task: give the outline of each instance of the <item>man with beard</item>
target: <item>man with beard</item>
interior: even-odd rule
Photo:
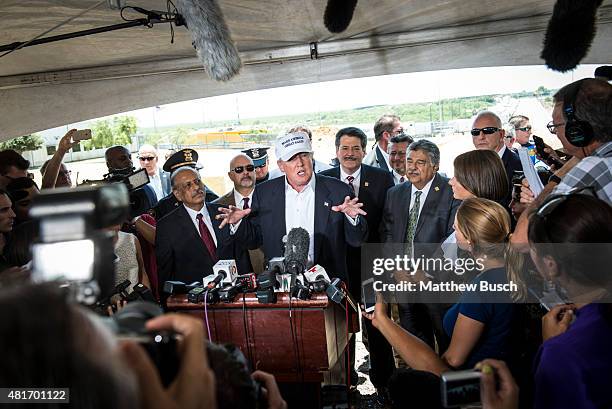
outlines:
[[[230,161],[230,170],[227,174],[234,184],[234,188],[226,194],[212,203],[227,207],[231,205],[243,209],[248,209],[252,203],[252,199],[255,188],[255,168],[251,159],[246,154],[239,154]],[[240,246],[236,242],[236,253],[234,259],[237,260],[245,258],[244,264],[250,264],[251,268],[247,271],[238,271],[242,274],[249,272],[261,273],[263,271],[264,259],[262,249],[249,250],[244,246]]]
[[[217,206],[205,202],[205,187],[196,169],[185,166],[174,171],[171,180],[173,193],[181,204],[157,223],[155,247],[160,287],[168,280],[176,280],[188,283],[196,281],[201,282],[203,277],[212,274],[214,264],[221,259],[234,259],[234,240],[230,235],[229,229],[220,229],[219,222],[215,217],[218,213]],[[238,259],[238,270],[242,272],[248,270],[248,266],[241,265]]]

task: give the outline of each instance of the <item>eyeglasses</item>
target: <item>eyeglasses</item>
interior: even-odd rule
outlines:
[[[157,158],[155,157],[139,157],[139,160],[142,161],[152,161]]]
[[[595,190],[593,186],[586,186],[584,187],[580,187],[574,188],[564,193],[561,193],[550,196],[539,208],[536,214],[539,217],[544,219],[558,207],[562,203],[569,197],[573,195],[582,194],[584,195],[595,196]]]
[[[483,128],[473,128],[471,131],[471,135],[474,136],[479,136],[481,132],[485,134],[485,135],[489,135],[499,131],[500,129],[496,127],[485,127]]]
[[[556,134],[557,131],[556,130],[557,127],[565,126],[565,123],[560,123],[556,124],[552,122],[554,121],[550,121],[547,125],[547,127],[550,133],[555,134]]]
[[[235,167],[232,171],[237,174],[241,174],[245,169],[248,172],[253,172],[255,168],[253,165],[247,165],[245,166],[241,166]]]
[[[515,128],[515,130],[519,130],[523,132],[526,132],[531,131],[532,127],[530,126],[527,126],[523,127]]]

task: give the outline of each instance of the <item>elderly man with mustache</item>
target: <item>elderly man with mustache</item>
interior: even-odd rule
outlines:
[[[176,280],[186,282],[202,281],[203,277],[212,274],[214,264],[221,259],[234,259],[235,249],[234,237],[230,235],[229,229],[219,229],[220,222],[214,217],[218,214],[217,206],[210,203],[205,203],[205,186],[195,168],[184,166],[175,170],[171,177],[173,193],[182,204],[158,221],[156,232],[155,248],[160,286],[167,280]],[[249,266],[241,265],[240,260],[236,260],[239,273],[248,272]]]

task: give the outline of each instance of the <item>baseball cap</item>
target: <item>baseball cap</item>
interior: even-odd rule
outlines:
[[[278,137],[275,143],[275,151],[277,159],[284,161],[287,161],[295,155],[299,153],[312,153],[312,147],[308,135],[304,132],[297,132],[293,133],[288,133]]]

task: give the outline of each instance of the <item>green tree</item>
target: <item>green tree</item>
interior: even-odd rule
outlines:
[[[174,146],[176,146],[181,147],[185,142],[189,136],[189,130],[186,128],[182,127],[178,127],[173,131],[169,138],[169,142]]]
[[[88,147],[97,149],[110,147],[110,146],[114,145],[114,139],[113,130],[110,121],[107,119],[101,120],[95,122],[92,127],[92,138],[89,143]]]
[[[136,118],[131,116],[123,116],[121,117],[115,117],[113,120],[113,130],[114,140],[113,144],[123,145],[132,144],[132,137],[136,134],[137,130],[137,125]]]
[[[26,151],[33,151],[38,149],[43,146],[43,140],[39,135],[35,134],[31,134],[12,139],[5,142],[0,143],[0,150],[10,149],[14,150],[21,154]]]
[[[164,141],[164,137],[161,133],[157,132],[150,132],[152,133],[147,133],[144,137],[144,143],[152,145],[156,147],[162,142]]]

